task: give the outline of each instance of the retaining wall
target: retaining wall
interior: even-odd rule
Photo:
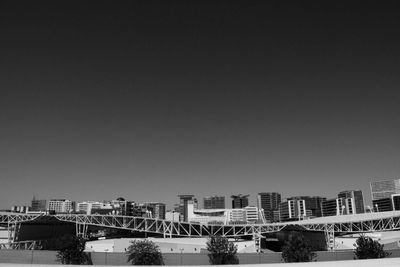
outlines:
[[[0,251],[0,263],[12,263],[35,264],[62,264],[56,260],[57,251],[30,250],[8,250],[4,249]],[[209,262],[207,254],[199,253],[184,253],[180,254],[165,253],[163,256],[166,265],[208,265]],[[247,253],[243,254],[238,254],[240,264],[276,263],[281,263],[281,253]],[[127,257],[125,253],[115,253],[91,252],[93,264],[98,265],[132,265],[127,262]],[[316,260],[319,262],[328,261],[353,260],[353,251],[335,251],[334,252],[322,251],[317,252],[317,256]],[[390,250],[391,253],[390,258],[400,257],[400,249],[395,250]]]

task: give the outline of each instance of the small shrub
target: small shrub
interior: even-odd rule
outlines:
[[[381,258],[385,258],[385,257],[390,255],[391,253],[386,252],[383,248],[384,246],[377,241],[373,240],[371,237],[367,237],[362,235],[356,240],[356,248],[354,252],[354,258],[357,259],[364,259]]]
[[[79,265],[83,264],[88,265],[92,265],[92,261],[90,255],[84,252],[86,240],[75,236],[64,236],[60,238],[59,243],[63,243],[63,245],[60,249],[57,254],[57,259],[63,264],[70,264]]]
[[[239,260],[236,254],[237,252],[237,247],[234,243],[229,241],[227,238],[219,236],[211,236],[207,243],[207,249],[209,253],[209,261],[211,265],[232,264],[239,264]]]
[[[300,233],[296,232],[291,232],[289,236],[289,239],[285,244],[282,249],[282,259],[286,262],[308,262],[312,261],[316,257],[316,253],[313,251],[312,247],[307,244],[304,240],[304,235]]]
[[[136,240],[131,242],[132,244],[128,247],[127,251],[128,257],[128,262],[130,262],[134,265],[164,265],[164,262],[162,254],[157,245],[153,242],[149,240],[145,239],[146,240]]]

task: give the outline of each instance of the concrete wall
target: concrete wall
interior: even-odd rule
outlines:
[[[23,250],[0,250],[0,263],[51,264],[60,264],[56,259],[57,251]],[[190,253],[175,254],[169,253],[167,254],[163,254],[165,263],[167,265],[209,265],[208,254]],[[240,264],[276,263],[281,263],[281,253],[245,253],[241,254],[238,254]],[[98,265],[130,265],[127,261],[127,255],[124,253],[115,253],[91,252],[93,264]],[[333,252],[321,251],[317,253],[317,262],[344,260],[349,260],[353,263],[353,251],[337,251]],[[400,250],[390,250],[391,254],[390,258],[400,258]]]
[[[374,267],[378,266],[383,267],[396,267],[400,266],[400,258],[387,258],[383,259],[374,259],[368,260],[348,261],[322,262],[300,263],[288,263],[283,266],[290,267],[338,267],[336,266],[345,267]],[[282,263],[276,263],[274,264],[265,264],[257,265],[255,266],[262,267],[282,267]],[[12,267],[28,267],[32,265],[26,264],[13,264]],[[56,265],[46,265],[42,264],[40,265],[34,265],[37,267],[47,267],[58,266]],[[9,267],[10,265],[6,263],[0,263],[0,267]],[[240,267],[254,267],[255,265],[251,265],[241,264]],[[225,265],[228,266],[238,266],[236,265]],[[197,265],[200,267],[202,265]]]

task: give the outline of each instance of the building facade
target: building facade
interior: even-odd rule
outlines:
[[[363,195],[361,190],[346,190],[348,191],[343,191],[338,194],[338,198],[342,198],[346,199],[351,198],[354,200],[354,210],[349,214],[357,214],[364,213],[365,211],[364,206],[364,202]]]
[[[285,221],[302,220],[306,218],[307,214],[305,206],[305,200],[299,199],[295,199],[291,200],[287,200],[281,203],[280,202],[279,211],[279,220],[281,221]]]
[[[387,198],[384,198],[372,200],[373,206],[374,211],[376,212],[380,212],[393,211],[393,202],[391,197]]]
[[[232,199],[232,209],[238,209],[246,207],[250,204],[249,203],[248,199],[249,195],[245,195],[240,194],[236,195],[232,195],[231,197]]]
[[[197,209],[197,200],[194,195],[178,195],[178,196],[180,199],[179,207],[180,221],[188,222],[188,204],[190,203],[194,205]]]
[[[400,194],[394,194],[390,197],[392,198],[393,210],[400,210]]]
[[[322,204],[322,216],[337,216],[343,214],[343,207],[344,203],[342,198],[336,198],[332,199],[328,199],[323,201]]]
[[[400,192],[400,179],[397,179],[393,180],[388,180],[374,181],[370,183],[371,192],[372,200],[375,200],[387,198],[391,198],[392,193],[393,194],[399,194]]]
[[[257,207],[261,210],[263,210],[264,215],[267,222],[273,222],[274,220],[273,212],[279,210],[279,205],[281,202],[281,194],[280,194],[276,192],[264,192],[262,193],[258,193],[257,198]]]
[[[151,217],[153,218],[160,219],[165,219],[166,210],[166,206],[164,203],[156,202],[147,202],[149,203],[144,203],[144,205],[150,208],[152,215]]]
[[[260,222],[259,213],[259,209],[256,207],[251,206],[247,206],[243,208],[244,210],[245,215],[245,219],[246,223],[256,223]]]
[[[204,197],[203,200],[203,205],[204,209],[225,209],[225,197],[223,196],[211,196],[207,197]]]
[[[78,202],[76,206],[76,211],[79,213],[85,214],[89,215],[92,214],[92,210],[95,210],[102,209],[103,205],[103,203],[102,202],[94,201],[85,201],[83,202]]]
[[[75,202],[65,199],[51,199],[48,204],[48,210],[57,213],[71,213],[75,211]]]
[[[31,209],[29,210],[34,211],[46,211],[47,205],[46,206],[47,202],[45,199],[34,199],[36,198],[32,199],[31,204]]]
[[[192,203],[188,203],[188,222],[194,222],[204,224],[215,224],[219,225],[234,224],[244,224],[257,223],[262,222],[260,218],[261,218],[260,210],[256,207],[248,206],[244,208],[240,209],[197,209]]]
[[[325,197],[317,196],[294,196],[296,197],[291,197],[286,200],[304,200],[306,211],[307,217],[312,218],[317,217],[321,217],[322,215],[322,202],[326,200],[326,198]]]

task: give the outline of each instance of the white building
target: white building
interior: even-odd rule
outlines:
[[[237,223],[244,222],[246,221],[246,217],[245,210],[243,209],[231,209],[229,213],[229,221],[234,223],[237,222]]]
[[[256,207],[252,206],[248,206],[244,208],[245,214],[245,218],[246,222],[251,223],[255,223],[259,221],[259,209]]]
[[[171,211],[167,211],[165,215],[165,220],[177,222],[179,222],[180,214],[179,212]]]
[[[74,211],[75,207],[75,202],[65,199],[53,199],[49,201],[48,206],[48,210],[50,211],[54,211],[57,213],[69,213]]]
[[[256,223],[260,221],[263,217],[261,216],[260,211],[257,207],[253,207],[249,206],[241,209],[195,209],[193,204],[189,203],[188,206],[188,222],[195,222],[203,224],[239,224]]]
[[[84,201],[86,202],[81,202],[77,203],[77,207],[76,211],[81,213],[85,213],[85,214],[89,215],[92,213],[92,209],[100,209],[104,207],[103,203],[96,201]]]

